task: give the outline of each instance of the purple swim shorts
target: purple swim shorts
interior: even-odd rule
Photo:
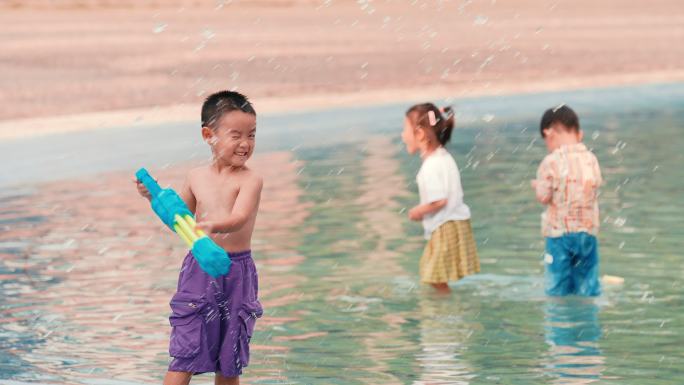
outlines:
[[[234,377],[242,374],[242,368],[249,364],[249,344],[257,319],[263,315],[262,307],[257,298],[258,290],[258,278],[254,262],[249,251],[229,252],[232,264],[228,274],[215,279],[210,276],[201,269],[190,251],[185,258],[179,276],[177,291],[170,302],[172,313],[169,319],[172,327],[170,339],[169,352],[173,359],[169,366],[169,371],[191,372],[197,374],[208,372],[219,372],[225,377]]]

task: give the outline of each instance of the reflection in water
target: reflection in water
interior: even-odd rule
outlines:
[[[473,325],[464,320],[463,315],[466,311],[458,296],[458,289],[449,296],[441,296],[434,293],[427,294],[419,298],[420,320],[420,345],[421,351],[416,358],[420,368],[418,381],[414,381],[414,385],[438,385],[445,384],[464,385],[469,384],[474,375],[462,353],[466,347]]]
[[[255,158],[250,164],[263,176],[265,182],[257,222],[252,242],[260,281],[259,296],[266,315],[257,322],[255,335],[250,345],[253,356],[251,365],[247,372],[248,377],[267,382],[287,383],[287,378],[283,374],[281,368],[287,364],[285,358],[290,351],[289,347],[283,345],[280,340],[270,338],[272,329],[281,329],[288,323],[298,321],[301,317],[296,314],[283,314],[276,311],[280,307],[292,306],[302,299],[297,289],[307,279],[296,272],[296,267],[306,260],[297,250],[302,239],[297,231],[309,214],[310,205],[302,202],[303,191],[299,185],[299,172],[302,166],[301,162],[295,161],[290,152],[278,152]]]
[[[454,284],[454,295],[447,299],[433,298],[418,285],[417,264],[423,244],[420,225],[407,221],[404,208],[417,200],[413,179],[421,160],[404,155],[399,136],[400,110],[392,127],[367,126],[368,135],[347,135],[343,143],[332,142],[327,119],[321,121],[320,134],[327,142],[309,144],[255,158],[252,165],[265,173],[265,190],[252,245],[260,275],[260,295],[267,310],[252,341],[255,354],[243,381],[254,384],[428,384],[445,383],[538,385],[543,383],[621,385],[655,385],[677,383],[684,361],[680,342],[684,328],[681,237],[684,206],[673,204],[681,196],[684,99],[674,98],[650,111],[620,103],[620,114],[629,109],[629,118],[593,109],[591,99],[584,103],[586,139],[604,166],[606,185],[602,191],[602,271],[625,277],[625,285],[607,288],[600,301],[616,305],[601,308],[600,325],[596,305],[569,299],[556,302],[544,297],[538,253],[543,247],[539,232],[539,212],[527,184],[545,151],[534,128],[537,117],[514,122],[498,112],[494,120],[467,124],[455,131],[449,148],[461,166],[464,189],[471,209],[484,273]],[[128,173],[111,173],[94,178],[46,184],[0,197],[0,382],[7,379],[49,383],[104,383],[107,378],[123,383],[158,383],[168,364],[169,303],[185,251],[135,193]],[[179,186],[187,166],[154,171],[164,183]],[[370,109],[357,112],[373,122],[389,110]],[[198,379],[198,383],[211,382],[210,374]]]
[[[0,236],[3,275],[0,330],[12,336],[5,345],[12,346],[1,356],[17,373],[9,378],[28,380],[86,379],[107,377],[136,381],[146,381],[164,376],[168,359],[168,303],[174,291],[182,257],[186,251],[156,220],[145,201],[136,194],[128,174],[117,173],[101,177],[95,181],[75,181],[45,184],[35,194],[12,198],[2,211],[7,226]],[[265,187],[260,216],[260,230],[255,233],[255,250],[264,278],[270,282],[261,292],[265,306],[277,306],[297,299],[280,296],[270,301],[271,294],[286,287],[295,287],[300,279],[290,274],[286,280],[270,276],[271,266],[283,270],[304,260],[295,253],[297,241],[287,224],[296,226],[307,215],[306,208],[298,203],[301,193],[297,184],[297,164],[291,161],[289,153],[274,153],[253,159],[253,166],[262,170],[270,184]],[[187,171],[187,166],[155,172],[164,184],[178,187]],[[266,347],[255,343],[254,351],[263,351],[264,356],[284,351],[281,346]],[[265,317],[271,325],[286,322],[287,318]],[[263,378],[279,378],[272,370],[265,372]],[[2,375],[11,374],[9,369],[2,369]],[[268,238],[272,243],[264,243],[261,238]]]
[[[552,376],[554,384],[587,384],[592,383],[600,379],[604,366],[604,360],[599,347],[599,341],[601,337],[601,328],[598,317],[599,310],[593,299],[577,298],[569,297],[567,298],[551,298],[544,304],[544,326],[546,341],[549,346],[547,370],[547,375]]]
[[[43,221],[25,221],[20,213],[12,215],[13,222],[1,236],[24,242],[26,246],[7,265],[19,267],[13,273],[18,280],[27,279],[24,289],[8,298],[3,307],[3,317],[14,318],[35,336],[36,346],[18,345],[13,346],[32,369],[22,372],[18,379],[56,380],[62,378],[102,377],[102,372],[134,373],[141,362],[158,362],[165,358],[158,356],[165,351],[165,316],[168,312],[168,290],[160,284],[173,274],[169,257],[173,249],[152,239],[164,239],[161,229],[137,218],[148,209],[131,194],[130,176],[118,175],[94,180],[47,184],[11,207],[17,212],[43,216]]]
[[[401,254],[387,246],[392,242],[403,237],[402,221],[404,220],[397,198],[408,195],[405,190],[395,188],[406,184],[400,172],[400,165],[395,156],[397,148],[388,137],[377,136],[367,139],[362,167],[363,182],[360,187],[361,193],[355,203],[362,207],[363,219],[357,223],[359,234],[373,246],[360,252],[359,263],[354,267],[358,272],[358,276],[376,282],[363,289],[362,294],[384,297],[383,293],[388,283],[388,278],[408,275],[400,264]],[[385,374],[381,380],[385,383],[399,383],[400,379],[390,370],[391,362],[395,357],[394,352],[388,348],[387,340],[399,344],[403,337],[401,329],[405,315],[401,314],[389,314],[382,318],[382,323],[378,330],[367,333],[363,340],[363,345],[370,362],[369,368],[372,372]]]
[[[28,226],[14,229],[18,223],[39,224],[46,219],[40,209],[29,204],[33,190],[18,191],[13,195],[0,198],[0,371],[0,378],[13,378],[21,375],[30,364],[30,358],[26,356],[43,343],[44,339],[51,333],[48,317],[42,317],[41,307],[44,303],[39,299],[30,302],[19,300],[23,294],[37,289],[43,291],[48,290],[57,280],[41,277],[40,272],[44,263],[28,256],[26,251],[30,243],[19,239],[20,236],[27,237],[33,235]],[[43,375],[42,379],[49,380],[51,376]]]

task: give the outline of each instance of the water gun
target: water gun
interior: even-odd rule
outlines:
[[[164,224],[179,235],[182,240],[190,247],[193,255],[202,269],[212,277],[216,278],[229,272],[231,261],[226,251],[210,239],[202,230],[198,229],[192,213],[178,194],[171,188],[162,189],[158,183],[152,178],[145,168],[141,168],[135,173],[136,177],[148,190],[151,196],[151,207]]]

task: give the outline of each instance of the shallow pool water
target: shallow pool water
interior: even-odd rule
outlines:
[[[417,264],[423,245],[420,225],[407,221],[406,210],[418,200],[414,178],[420,161],[405,154],[399,138],[403,104],[263,118],[260,154],[252,163],[264,173],[267,185],[253,245],[260,276],[260,295],[266,311],[252,341],[252,362],[242,381],[250,384],[677,384],[684,373],[684,254],[682,190],[684,186],[684,85],[648,86],[455,101],[459,122],[449,147],[460,167],[483,271],[452,285],[452,296],[438,296],[418,283]],[[168,306],[184,251],[181,243],[155,222],[148,208],[135,196],[129,179],[137,152],[124,161],[91,170],[92,179],[48,177],[5,188],[0,201],[0,257],[0,379],[21,382],[114,384],[159,383],[168,362]],[[543,109],[564,101],[579,111],[587,145],[595,150],[606,181],[600,197],[602,228],[599,236],[602,274],[623,277],[624,284],[605,285],[603,295],[596,299],[545,297],[542,285],[542,239],[539,233],[539,206],[528,185],[545,150],[536,126]],[[193,155],[166,166],[152,165],[162,180],[177,186],[188,166],[198,161]],[[210,375],[201,375],[197,382],[213,382]]]

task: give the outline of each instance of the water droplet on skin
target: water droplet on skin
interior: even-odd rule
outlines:
[[[154,35],[155,34],[158,34],[162,32],[166,29],[168,25],[165,23],[158,23],[153,30]]]
[[[473,23],[474,25],[478,25],[479,26],[484,25],[488,22],[488,18],[485,16],[479,15],[474,19]]]
[[[226,5],[227,5],[231,4],[233,0],[217,0],[216,2],[217,4],[215,9],[217,10],[222,8]]]
[[[214,32],[209,29],[204,29],[202,33],[202,35],[205,39],[209,40],[214,38],[216,36]]]

